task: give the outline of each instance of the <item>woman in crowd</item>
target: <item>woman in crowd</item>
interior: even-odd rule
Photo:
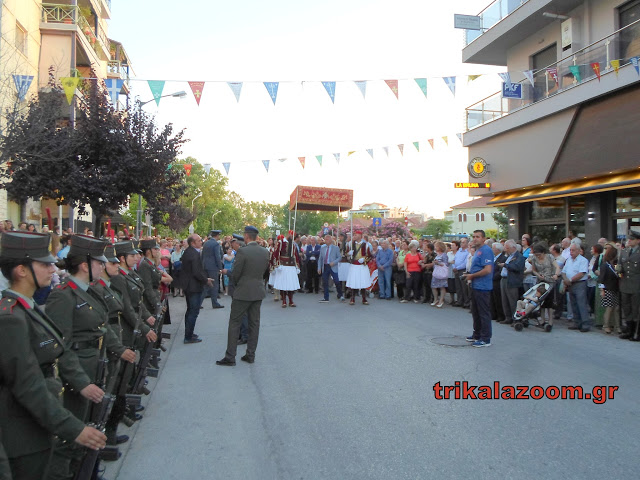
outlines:
[[[434,245],[430,242],[425,242],[424,246],[423,273],[423,286],[424,294],[423,303],[430,303],[435,300],[435,296],[432,291],[432,276],[435,257],[436,259],[436,254],[434,250]]]
[[[451,243],[447,243],[447,258],[449,266],[448,286],[447,288],[450,298],[449,304],[452,305],[455,303],[455,295],[456,291],[455,276],[453,272],[453,268],[455,255],[454,248],[457,248],[453,242]]]
[[[606,334],[612,334],[612,322],[611,317],[618,305],[619,291],[618,276],[615,270],[616,262],[618,251],[613,245],[608,244],[600,269],[600,272],[597,280],[600,288],[601,304],[604,309],[603,322],[603,329]],[[615,328],[617,333],[621,333],[620,323],[620,319],[618,315],[614,315]]]
[[[448,285],[449,267],[449,263],[446,251],[446,247],[444,243],[440,241],[435,243],[435,249],[433,261],[432,260],[433,269],[431,281],[431,287],[433,295],[433,300],[430,306],[435,306],[439,308],[443,308],[445,301],[446,288]]]
[[[594,301],[599,296],[597,280],[600,272],[601,264],[603,257],[603,246],[596,243],[591,248],[591,257],[589,264],[587,287],[588,300],[591,313],[595,315],[596,324],[599,324],[604,313],[599,302]]]
[[[235,259],[235,253],[232,247],[230,246],[226,249],[226,253],[223,257],[223,268],[228,271],[231,271],[233,267],[233,263]],[[229,274],[225,274],[223,279],[224,289],[224,295],[228,295]]]
[[[409,245],[409,253],[407,253],[404,259],[404,263],[406,276],[406,287],[405,296],[401,303],[407,303],[412,293],[414,303],[419,303],[420,299],[422,284],[422,257],[417,250],[419,244],[417,240],[412,240]]]
[[[170,259],[172,267],[172,273],[173,281],[172,285],[173,297],[177,295],[184,296],[181,285],[180,278],[181,267],[182,265],[181,259],[184,252],[181,241],[176,241],[173,251],[171,254]]]
[[[532,275],[536,282],[533,283],[545,282],[551,285],[551,288],[555,288],[556,282],[560,276],[561,270],[551,254],[548,253],[544,243],[538,243],[533,245],[531,254],[528,260],[531,265]],[[553,295],[549,293],[541,307],[541,316],[542,320],[550,325],[553,325]]]
[[[404,298],[404,294],[406,281],[405,263],[405,258],[409,250],[407,241],[403,240],[400,244],[400,248],[397,254],[396,259],[397,271],[396,275],[395,282],[397,286],[397,296],[401,303]]]

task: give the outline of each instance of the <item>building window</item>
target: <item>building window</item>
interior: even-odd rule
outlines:
[[[481,214],[477,213],[475,215],[475,221],[478,222],[480,221],[480,215]]]
[[[637,24],[622,31],[619,38],[620,46],[620,56],[624,59],[624,63],[628,62],[630,58],[635,56],[640,55],[640,48],[638,45],[638,38],[640,38],[640,28]],[[630,25],[640,19],[640,0],[633,0],[625,4],[618,8],[619,22],[619,28],[621,29]]]
[[[467,220],[467,215],[465,212],[463,215],[463,221],[466,222]]]
[[[480,219],[483,223],[485,220],[485,215],[486,214],[482,213],[480,215],[481,218]]]
[[[15,46],[18,51],[26,55],[27,43],[27,33],[25,29],[16,21],[15,38]]]
[[[462,215],[460,212],[458,215],[458,221],[461,222],[462,222]]]

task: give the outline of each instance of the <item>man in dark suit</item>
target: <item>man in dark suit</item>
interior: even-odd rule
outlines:
[[[319,262],[318,263],[321,247],[317,243],[316,236],[309,236],[309,244],[306,246],[304,255],[306,267],[306,282],[305,284],[307,293],[319,293],[319,276],[318,272]]]
[[[204,285],[212,286],[214,280],[209,278],[204,271],[199,251],[197,249],[202,248],[202,240],[200,236],[196,234],[192,234],[187,239],[188,247],[184,252],[182,258],[182,263],[181,278],[184,283],[183,287],[186,300],[187,308],[185,315],[185,333],[184,344],[197,343],[203,341],[194,334],[194,329],[202,301],[202,294]]]
[[[501,272],[501,292],[503,308],[505,319],[499,323],[506,324],[513,324],[513,314],[516,309],[516,305],[520,295],[520,290],[523,285],[523,276],[525,265],[525,258],[518,250],[514,240],[506,240],[504,247],[507,258],[504,262],[498,263],[495,266],[499,268]]]
[[[492,244],[492,250],[494,254],[493,285],[491,300],[491,306],[492,320],[501,321],[505,320],[502,302],[500,283],[501,279],[501,269],[497,265],[498,263],[502,264],[506,261],[507,257],[504,252],[504,247],[501,243],[497,242]]]
[[[232,277],[235,287],[232,302],[229,322],[227,350],[224,358],[216,362],[217,365],[226,366],[235,366],[235,359],[241,323],[245,312],[248,316],[248,336],[246,353],[240,360],[253,364],[258,341],[260,321],[260,309],[262,301],[265,296],[265,290],[263,282],[263,275],[269,264],[269,251],[257,244],[256,240],[259,232],[254,226],[246,226],[244,232],[244,238],[246,245],[238,250],[234,263]]]
[[[202,263],[208,278],[214,279],[211,287],[205,287],[203,291],[202,302],[205,300],[207,291],[209,292],[212,304],[212,308],[225,308],[218,301],[219,282],[220,272],[223,266],[221,248],[218,239],[220,238],[221,230],[212,230],[210,233],[210,239],[205,242],[202,248]]]

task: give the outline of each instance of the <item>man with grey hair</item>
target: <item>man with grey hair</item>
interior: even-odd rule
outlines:
[[[501,288],[500,281],[501,283],[501,269],[496,265],[499,263],[504,263],[508,257],[504,253],[504,247],[502,243],[494,242],[491,246],[494,256],[493,285],[491,300],[491,306],[492,320],[501,321],[505,319],[502,303]]]
[[[572,307],[574,318],[574,323],[568,327],[574,330],[578,329],[582,332],[590,332],[590,323],[589,310],[587,296],[587,282],[589,266],[587,259],[580,254],[580,246],[576,243],[572,242],[570,246],[570,258],[566,261],[562,270],[563,283],[568,291]]]
[[[390,300],[391,298],[391,280],[393,256],[393,250],[389,249],[390,245],[387,240],[383,240],[380,245],[381,247],[378,251],[376,257],[376,262],[378,269],[379,293],[379,298]]]
[[[517,301],[519,297],[519,290],[522,286],[525,260],[523,254],[517,250],[517,244],[512,238],[505,242],[504,247],[506,258],[503,262],[497,262],[496,265],[500,270],[500,277],[501,299],[503,308],[504,318],[500,323],[505,324],[512,324],[513,320],[512,316],[516,309]]]

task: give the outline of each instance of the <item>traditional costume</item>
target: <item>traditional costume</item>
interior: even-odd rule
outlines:
[[[300,287],[298,276],[300,261],[300,256],[291,236],[288,238],[283,238],[279,240],[274,253],[276,272],[274,280],[274,289],[279,290],[281,296],[283,309],[287,306],[286,300],[288,295],[289,301],[289,307],[295,307],[293,300],[293,295]]]
[[[268,284],[273,291],[274,295],[274,301],[279,301],[279,291],[274,288],[275,279],[277,274],[275,254],[279,245],[279,242],[284,238],[283,234],[277,237],[276,243],[273,246],[269,247],[270,258],[269,259],[269,275]]]
[[[347,280],[347,287],[353,290],[350,305],[355,304],[355,291],[360,290],[363,304],[368,305],[367,296],[367,291],[371,286],[371,275],[367,264],[371,258],[371,248],[367,242],[361,240],[351,242],[351,250],[349,253],[351,257],[351,263]],[[362,232],[356,232],[358,234]]]

